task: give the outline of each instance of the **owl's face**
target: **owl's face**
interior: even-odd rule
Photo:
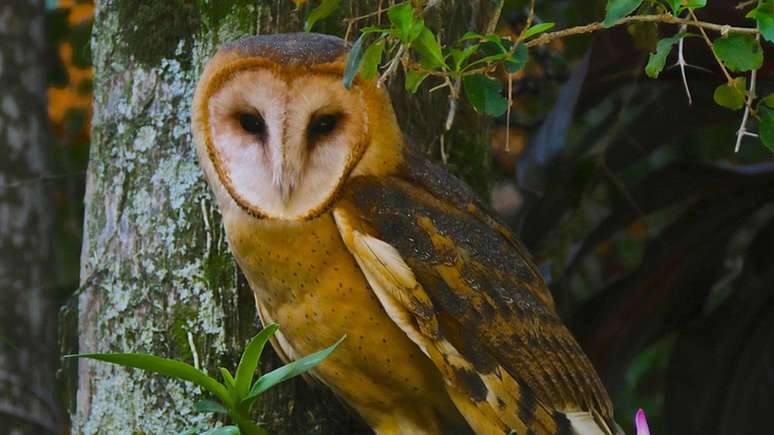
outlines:
[[[193,119],[195,136],[206,169],[210,182],[221,186],[236,204],[255,217],[289,220],[309,219],[325,211],[370,144],[369,116],[381,116],[372,109],[385,103],[373,104],[374,87],[372,83],[357,83],[348,91],[341,83],[347,49],[340,39],[319,35],[290,34],[254,37],[222,50],[208,66],[197,90]],[[313,43],[304,46],[310,37]]]

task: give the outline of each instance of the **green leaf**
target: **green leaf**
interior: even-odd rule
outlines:
[[[719,105],[734,110],[738,110],[744,107],[745,101],[747,82],[746,77],[740,77],[735,79],[732,83],[728,83],[720,86],[714,91],[714,100]]]
[[[440,68],[446,65],[445,64],[441,47],[437,39],[431,30],[425,27],[415,40],[413,46],[420,56],[420,63],[427,68]]]
[[[524,32],[523,39],[525,40],[540,33],[542,33],[554,27],[556,23],[550,22],[543,22],[545,23],[540,23],[532,26]]]
[[[671,51],[674,45],[686,36],[686,32],[681,32],[671,37],[662,39],[657,43],[656,52],[650,54],[649,60],[645,69],[647,75],[651,78],[657,78],[665,66],[667,57]]]
[[[349,53],[343,76],[343,83],[346,89],[350,89],[361,64],[363,55],[363,44],[367,34],[361,34],[360,36],[353,45]]]
[[[759,69],[763,63],[763,52],[759,43],[753,36],[740,34],[731,34],[726,37],[717,38],[713,43],[713,49],[729,70],[734,71],[749,71]]]
[[[685,7],[689,9],[696,9],[705,7],[707,4],[707,0],[688,0],[686,5]]]
[[[639,7],[643,0],[608,0],[606,8],[606,15],[602,25],[609,28],[622,18],[636,10]]]
[[[684,6],[682,0],[666,0],[672,10],[674,15],[676,16],[686,9],[697,9],[706,6],[706,0],[688,0]]]
[[[224,383],[229,391],[235,390],[236,382],[232,375],[227,369],[223,367],[219,367],[219,370],[224,381]]]
[[[672,10],[673,14],[673,15],[677,16],[679,13],[682,6],[682,0],[666,0],[666,1]]]
[[[463,85],[468,100],[477,112],[487,115],[498,116],[506,112],[508,101],[501,95],[502,87],[498,81],[481,74],[465,76],[463,79]]]
[[[312,10],[307,19],[304,26],[304,31],[309,32],[313,27],[315,23],[328,17],[339,7],[341,0],[322,0],[321,4],[316,8]]]
[[[502,61],[508,60],[510,55],[510,49],[514,44],[508,40],[505,40],[495,35],[490,35],[481,39],[482,43],[477,51],[482,57],[464,67],[461,71],[467,71],[479,65],[487,65]]]
[[[215,428],[202,433],[199,435],[241,435],[241,433],[237,426],[220,426],[222,427]]]
[[[362,33],[389,33],[390,29],[390,28],[381,27],[373,26],[366,26],[368,27],[364,27],[359,31]]]
[[[381,62],[385,44],[384,39],[380,39],[367,48],[363,57],[360,69],[360,75],[365,80],[371,80],[378,74],[378,67]]]
[[[481,40],[489,42],[496,44],[502,51],[507,51],[507,48],[505,44],[509,44],[511,42],[507,39],[505,39],[498,35],[494,34],[486,35]]]
[[[426,27],[423,20],[418,20],[420,21],[415,21],[413,26],[410,31],[407,37],[407,44],[410,45],[415,42],[417,38],[421,36],[426,29]]]
[[[466,60],[478,50],[480,44],[474,44],[467,47],[463,50],[459,50],[452,47],[449,51],[451,56],[454,63],[454,70],[459,71]]]
[[[769,95],[765,97],[761,100],[765,105],[769,107],[774,108],[774,94],[769,94]]]
[[[87,358],[139,369],[148,372],[158,373],[170,377],[191,382],[203,388],[213,394],[225,403],[232,403],[226,387],[193,366],[180,361],[139,353],[88,353],[84,354],[65,355],[65,357]]]
[[[194,410],[201,413],[208,413],[210,412],[228,415],[229,411],[221,404],[213,400],[208,399],[204,399],[195,402],[193,406]]]
[[[759,30],[765,39],[770,42],[774,42],[774,0],[759,0],[758,6],[747,14],[746,17],[755,19]]]
[[[244,397],[249,391],[253,382],[253,377],[257,368],[260,357],[266,344],[278,329],[279,325],[273,324],[267,326],[251,339],[245,348],[242,355],[236,371],[235,384],[235,388],[238,398]]]
[[[529,58],[528,49],[523,43],[519,43],[519,44],[514,51],[513,55],[505,60],[505,67],[507,72],[512,74],[524,68]]]
[[[415,93],[422,82],[428,77],[428,73],[422,73],[412,70],[407,70],[405,77],[405,89],[413,94]]]
[[[243,403],[247,402],[260,395],[270,388],[280,383],[309,371],[329,356],[346,337],[344,336],[331,346],[315,353],[306,356],[274,370],[260,377],[253,386],[247,397],[243,399]]]
[[[478,33],[469,31],[464,34],[459,40],[460,42],[469,40],[474,39],[480,40],[483,39],[483,35],[482,35]]]
[[[760,106],[758,113],[760,119],[758,128],[759,132],[759,136],[766,147],[774,153],[774,109],[764,106]]]
[[[395,36],[405,44],[410,44],[419,34],[424,26],[424,22],[415,20],[413,7],[410,2],[406,2],[393,6],[388,11],[388,17],[394,28],[396,33]],[[417,29],[421,25],[421,28]]]

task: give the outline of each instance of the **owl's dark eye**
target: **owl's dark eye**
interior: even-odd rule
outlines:
[[[262,116],[248,113],[240,113],[239,116],[239,122],[242,129],[246,132],[253,135],[260,136],[265,135],[266,126]]]
[[[336,127],[339,121],[339,116],[332,114],[327,114],[315,117],[310,123],[309,128],[309,135],[314,138],[326,135],[331,133]]]

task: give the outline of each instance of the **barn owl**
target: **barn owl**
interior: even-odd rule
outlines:
[[[273,347],[288,361],[319,350],[347,334],[348,338],[312,374],[360,414],[377,434],[616,434],[610,400],[592,365],[557,315],[551,295],[527,253],[496,215],[461,181],[415,152],[404,141],[387,92],[373,81],[357,78],[349,91],[341,82],[349,47],[340,38],[315,34],[279,34],[250,37],[223,46],[209,62],[199,81],[193,103],[192,126],[200,163],[219,206],[231,251],[252,288],[262,322],[280,325]]]

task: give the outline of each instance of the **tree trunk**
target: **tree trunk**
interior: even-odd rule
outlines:
[[[101,0],[97,2],[92,47],[95,76],[94,117],[87,185],[80,289],[61,315],[63,352],[145,352],[180,359],[216,373],[217,366],[234,367],[245,340],[259,330],[252,294],[233,264],[217,212],[197,166],[189,129],[191,98],[201,67],[220,44],[249,34],[300,31],[305,10],[295,10],[287,0],[218,2]],[[210,415],[193,413],[192,404],[202,391],[188,384],[101,363],[84,360],[66,365],[73,433],[167,433],[190,428],[205,428],[214,423]],[[258,420],[266,423],[271,434],[342,434],[369,433],[368,429],[322,387],[310,386],[300,379],[271,389],[259,405]],[[393,93],[400,120],[412,138],[437,150],[448,105],[443,95],[408,97],[397,83]],[[482,31],[493,2],[485,1],[443,2],[427,19],[431,26],[443,22],[445,35],[460,35],[470,29]],[[457,116],[459,126],[477,126],[472,130],[457,129],[444,135],[445,146],[460,150],[456,155],[481,155],[477,168],[485,168],[487,131],[475,114],[463,109]],[[373,11],[383,0],[351,1],[345,6],[343,15],[353,17]],[[344,34],[340,20],[332,19],[334,30]],[[264,370],[278,362],[274,356],[266,359]],[[472,177],[481,178],[482,173],[469,172]]]
[[[42,1],[11,0],[0,4],[0,279],[0,425],[6,433],[37,434],[53,434],[62,432],[55,393],[56,343],[56,295],[52,273],[53,261],[51,238],[52,214],[51,198],[41,177],[48,175],[49,138],[47,132],[45,65],[44,6]]]

